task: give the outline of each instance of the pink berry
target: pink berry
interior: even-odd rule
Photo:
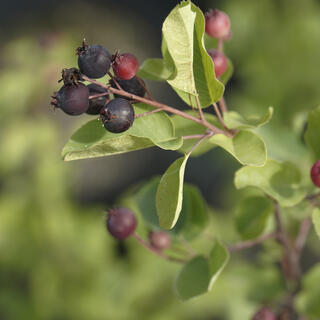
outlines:
[[[162,250],[169,248],[171,245],[171,241],[170,237],[167,232],[161,231],[154,231],[149,233],[149,239],[150,243],[155,249]]]
[[[315,186],[320,187],[320,160],[319,160],[315,162],[311,169],[310,175],[313,182]]]
[[[133,78],[136,74],[139,68],[139,64],[137,59],[133,54],[127,53],[123,53],[125,54],[118,55],[116,54],[114,58],[113,65],[113,69],[116,76],[122,80],[129,80]]]
[[[227,14],[223,12],[216,9],[212,10],[211,10],[205,14],[205,19],[206,23],[205,28],[207,34],[212,37],[217,38],[222,38],[226,37],[229,33],[230,29],[230,24],[231,26],[230,20]]]
[[[209,49],[211,50],[208,50],[208,53],[211,57],[214,63],[214,68],[215,74],[217,78],[224,74],[227,69],[227,59],[225,55],[221,52],[217,50],[213,49]]]
[[[269,308],[267,307],[263,307],[253,316],[252,320],[277,320],[276,316],[273,311]]]

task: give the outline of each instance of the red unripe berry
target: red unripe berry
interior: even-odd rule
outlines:
[[[211,10],[205,14],[205,30],[208,35],[215,38],[222,38],[226,37],[229,33],[230,29],[230,24],[231,26],[230,20],[227,14],[219,10],[215,9]]]
[[[311,169],[310,175],[313,182],[315,186],[320,187],[320,160],[319,160],[315,162]]]
[[[109,211],[106,223],[109,233],[115,238],[119,240],[122,240],[132,235],[136,228],[137,223],[136,218],[133,212],[130,210],[126,208],[118,208],[110,210]]]
[[[149,240],[152,247],[158,250],[163,250],[169,248],[171,245],[171,241],[170,237],[167,232],[161,231],[154,231],[149,233]]]
[[[122,80],[129,80],[133,78],[136,74],[139,68],[139,64],[137,59],[133,54],[127,53],[123,53],[125,54],[117,55],[115,56],[112,67],[116,76]]]
[[[276,316],[273,311],[269,308],[267,307],[263,307],[253,316],[252,320],[277,320]]]
[[[221,76],[227,69],[227,59],[225,55],[221,52],[217,50],[213,49],[209,49],[211,50],[208,50],[208,53],[212,59],[214,63],[214,68],[215,74],[217,78]]]

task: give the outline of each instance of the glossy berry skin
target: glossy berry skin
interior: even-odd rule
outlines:
[[[91,78],[96,79],[103,77],[109,70],[111,65],[111,56],[108,50],[100,45],[84,45],[78,49],[78,65],[81,73]]]
[[[319,160],[315,162],[311,169],[310,173],[311,179],[315,186],[320,187],[320,160]]]
[[[205,30],[208,35],[214,38],[223,38],[228,36],[230,29],[230,24],[231,26],[230,20],[227,14],[219,10],[215,9],[211,10],[205,14]]]
[[[263,307],[253,316],[252,320],[277,320],[276,316],[273,311],[269,308],[267,307]]]
[[[149,241],[153,248],[154,248],[161,251],[162,250],[168,249],[171,245],[171,241],[170,237],[167,232],[161,231],[154,231],[149,233]]]
[[[133,234],[136,228],[137,222],[136,218],[133,212],[126,208],[118,208],[109,210],[106,223],[107,229],[112,236],[118,240],[122,240],[127,238]]]
[[[120,133],[125,131],[129,129],[132,125],[134,121],[135,113],[134,115],[134,110],[131,104],[128,100],[121,98],[115,98],[108,103],[102,110],[101,108],[100,116],[104,125],[105,129],[113,133]]]
[[[100,110],[105,106],[107,98],[110,96],[108,95],[104,96],[103,96],[92,99],[89,100],[89,107],[86,113],[92,115],[96,115],[100,114]],[[99,94],[106,93],[106,90],[103,88],[93,83],[87,86],[88,87],[90,96],[96,95]]]
[[[139,68],[139,64],[137,59],[133,54],[127,53],[123,53],[125,54],[116,55],[115,57],[112,65],[115,76],[121,79],[122,80],[129,80],[133,78],[136,74]]]
[[[217,50],[213,49],[209,49],[211,50],[208,50],[208,53],[212,59],[214,63],[214,69],[216,77],[218,78],[223,74],[224,74],[227,69],[227,59],[225,55],[221,52]]]
[[[128,80],[122,80],[118,78],[115,78],[115,79],[123,90],[125,91],[141,97],[144,97],[146,92],[144,88],[140,83],[137,78],[138,77],[133,77],[132,79]],[[117,88],[113,80],[110,80],[110,83],[113,88]],[[115,97],[120,97],[117,95],[115,95]],[[145,82],[141,79],[142,82],[144,83]]]
[[[64,112],[69,115],[79,115],[86,112],[89,106],[89,90],[86,85],[81,83],[71,85],[65,85],[60,89],[56,95],[57,105]]]

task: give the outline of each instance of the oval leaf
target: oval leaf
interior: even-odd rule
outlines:
[[[114,134],[107,131],[101,126],[101,121],[93,120],[83,126],[73,134],[65,146],[62,152],[62,156],[65,161],[90,158],[113,155],[137,150],[157,146],[166,150],[175,150],[181,147],[183,142],[181,138],[176,138],[173,124],[169,116],[163,112],[159,112],[135,119],[133,126],[124,133]],[[135,110],[136,114],[143,113],[153,109],[144,104],[135,104]]]
[[[171,78],[168,82],[186,103],[190,105],[190,99],[189,95],[198,96],[202,107],[206,107],[217,101],[222,97],[224,90],[224,85],[219,81],[215,77],[212,59],[208,55],[204,46],[204,34],[205,20],[201,10],[189,1],[182,1],[181,4],[177,5],[165,20],[162,31],[168,54],[163,54],[164,58],[170,56],[170,63],[173,61],[176,71],[175,76]]]
[[[156,199],[156,204],[157,212],[159,219],[159,223],[160,227],[165,229],[169,229],[173,228],[177,221],[182,208],[184,175],[186,163],[188,159],[187,155],[183,156],[185,157],[180,158],[173,162],[163,175],[161,179],[157,190]]]
[[[226,111],[223,115],[226,126],[230,129],[239,129],[252,128],[256,128],[262,126],[266,124],[271,120],[273,113],[273,108],[269,107],[267,112],[266,113],[266,114],[261,117],[254,117],[246,118],[246,119],[238,113],[233,111],[227,112]]]
[[[299,185],[301,178],[299,170],[294,164],[287,162],[282,163],[274,160],[268,160],[265,166],[260,168],[250,167],[244,167],[238,170],[235,175],[235,185],[238,189],[250,186],[257,187],[270,196],[279,202],[281,206],[286,207],[294,206],[303,200],[306,193],[304,189]]]
[[[172,70],[168,69],[164,59],[148,59],[144,61],[144,62],[141,66],[138,73],[138,76],[146,79],[158,81],[166,81],[171,76],[172,72]]]
[[[194,258],[184,265],[182,269],[178,275],[175,282],[175,286],[176,292],[179,298],[183,300],[187,300],[195,297],[205,293],[211,290],[216,280],[221,273],[225,267],[229,259],[229,254],[225,247],[216,241],[211,251],[208,259],[202,256],[198,256]]]
[[[264,142],[259,136],[254,133],[250,131],[245,130],[241,130],[232,138],[222,134],[217,134],[211,137],[209,141],[221,147],[231,154],[235,158],[243,165],[258,166],[264,166],[266,162],[267,158],[266,147]]]
[[[273,206],[272,201],[264,197],[260,197],[251,197],[243,199],[238,206],[237,210],[237,214],[235,220],[236,228],[239,233],[244,240],[250,239],[254,239],[262,234],[266,226],[267,221],[269,217],[273,211]]]

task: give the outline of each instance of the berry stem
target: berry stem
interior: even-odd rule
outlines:
[[[295,248],[297,252],[298,257],[300,258],[302,250],[303,249],[306,242],[307,238],[309,234],[310,229],[312,225],[312,222],[310,217],[308,217],[301,222],[299,230],[298,235],[295,242]]]
[[[199,97],[196,95],[195,97],[198,110],[200,115],[200,119],[203,121],[205,121],[205,118],[200,104]]]
[[[212,136],[213,135],[215,134],[212,132],[210,132],[206,134],[202,136],[203,137],[199,139],[193,146],[187,154],[187,156],[190,156],[195,149],[206,139]]]
[[[226,102],[224,97],[222,97],[218,102],[218,104],[220,108],[222,113],[227,112],[228,110]]]
[[[115,78],[109,70],[107,73],[110,77],[116,86],[119,90],[122,90],[121,86],[119,84]],[[102,84],[98,83],[96,84],[100,85]]]
[[[206,134],[194,134],[196,135],[192,135],[182,136],[183,140],[198,139],[200,139],[206,136]]]
[[[275,231],[274,233],[266,234],[262,235],[259,237],[253,240],[250,240],[242,242],[228,246],[228,248],[229,252],[233,252],[238,251],[245,249],[250,248],[254,246],[258,245],[262,243],[266,240],[270,239],[274,239],[277,237],[277,233]]]
[[[157,109],[147,112],[135,115],[135,118],[139,118],[145,116],[158,112],[163,111],[160,109]]]
[[[152,100],[154,100],[149,90],[145,84],[137,74],[136,77],[136,78],[141,86],[143,87],[147,94],[149,99]]]
[[[126,97],[132,100],[135,100],[147,104],[154,107],[180,116],[200,124],[204,126],[216,134],[223,134],[227,136],[233,136],[229,133],[216,127],[204,119],[202,120],[188,114],[182,111],[166,105],[162,103],[155,101],[150,100],[127,92],[123,90],[116,89],[103,84],[84,75],[83,74],[83,79],[90,82],[98,85],[112,93]]]
[[[107,93],[102,93],[89,96],[89,100],[105,96],[109,95],[108,91]]]
[[[230,131],[227,127],[222,116],[217,104],[215,103],[213,103],[213,106],[216,113],[221,124],[224,128],[226,131]]]
[[[160,257],[172,262],[181,263],[186,263],[187,261],[187,260],[166,255],[166,254],[154,248],[146,241],[142,238],[136,233],[135,233],[131,236],[134,238],[144,247],[147,249]]]

